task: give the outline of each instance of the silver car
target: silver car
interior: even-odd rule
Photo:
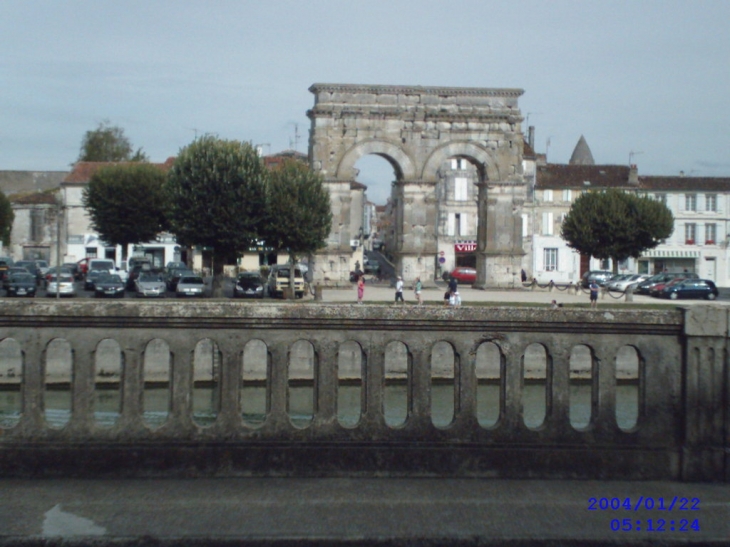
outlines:
[[[139,275],[135,281],[135,288],[137,296],[142,297],[164,297],[166,286],[162,279],[161,275],[143,271]]]
[[[46,291],[46,295],[50,297],[55,297],[56,295],[72,297],[76,295],[76,291],[73,276],[69,274],[62,273],[60,276],[60,283],[56,274],[52,274],[47,284]]]
[[[178,283],[176,289],[176,294],[178,297],[183,296],[204,296],[205,285],[201,276],[183,276]]]

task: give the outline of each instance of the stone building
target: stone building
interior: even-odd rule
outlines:
[[[59,208],[58,191],[47,191],[26,192],[12,195],[8,198],[15,216],[13,222],[10,248],[5,251],[16,260],[44,260],[54,265],[57,261],[59,247],[58,242],[58,236],[60,225],[58,221]]]
[[[439,259],[439,238],[456,237],[457,201],[475,200],[478,222],[469,227],[468,212],[458,226],[476,237],[475,262],[477,270],[477,286],[510,286],[514,273],[520,269],[523,255],[521,211],[526,191],[522,170],[523,137],[520,128],[522,117],[518,105],[520,89],[460,88],[331,84],[315,84],[309,88],[315,96],[315,105],[308,113],[311,123],[309,155],[312,168],[322,173],[332,196],[333,228],[326,249],[315,256],[315,279],[346,280],[349,272],[348,257],[362,221],[362,210],[350,192],[357,174],[355,163],[363,156],[373,154],[383,157],[393,168],[395,176],[390,203],[393,213],[392,237],[384,238],[389,252],[395,259],[397,271],[409,281],[418,276],[425,280],[434,279],[441,270]],[[451,195],[448,181],[440,183],[443,166],[453,159],[471,164],[477,183],[466,183],[466,200],[462,200],[464,184],[459,182],[459,194]],[[453,223],[454,235],[450,234],[449,223]],[[452,180],[454,193],[457,182]]]
[[[541,283],[552,281],[563,283],[578,281],[585,271],[597,269],[614,269],[611,261],[582,256],[568,247],[560,236],[560,227],[574,200],[583,192],[614,188],[646,195],[664,202],[674,214],[675,226],[672,236],[654,249],[647,251],[638,259],[629,259],[620,263],[617,268],[620,273],[655,273],[663,270],[696,272],[701,277],[715,280],[720,286],[730,286],[730,177],[642,176],[635,166],[609,165],[596,165],[586,141],[581,137],[568,164],[537,163],[533,193],[534,199],[528,201],[525,208],[525,223],[528,233],[532,234],[527,257],[526,270]]]

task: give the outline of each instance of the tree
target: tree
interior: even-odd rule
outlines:
[[[10,239],[14,218],[14,214],[10,202],[4,193],[0,190],[0,239],[5,247],[10,245]]]
[[[127,245],[151,241],[166,228],[164,184],[166,179],[166,173],[160,166],[145,163],[120,164],[103,167],[93,174],[88,184],[83,191],[82,202],[89,215],[92,227],[104,241],[110,244],[123,246],[123,259],[127,259]]]
[[[175,234],[179,243],[190,246],[196,245],[213,248],[215,281],[214,294],[218,294],[223,265],[233,263],[240,254],[256,242],[266,217],[266,184],[268,172],[257,152],[250,144],[237,141],[223,140],[213,136],[207,135],[198,138],[181,150],[169,174],[165,185],[167,200],[167,212],[171,232]]]
[[[612,258],[614,272],[618,272],[618,262],[630,257],[637,258],[645,251],[655,247],[672,234],[674,223],[673,215],[666,205],[650,198],[615,189],[609,189],[604,191],[584,193],[576,199],[562,224],[561,235],[570,247],[581,253],[601,259]]]
[[[109,121],[105,120],[94,130],[86,132],[82,141],[80,153],[77,161],[104,162],[135,161],[133,162],[149,161],[141,147],[134,153],[130,142],[124,134],[123,129],[117,126],[111,126]]]
[[[281,250],[286,249],[289,255],[289,262],[294,266],[297,262],[297,255],[310,254],[326,245],[326,239],[331,229],[332,217],[329,191],[324,187],[322,177],[300,161],[288,159],[272,171],[267,194],[267,207],[268,217],[264,235],[267,245]],[[290,287],[294,287],[294,268],[290,268]]]

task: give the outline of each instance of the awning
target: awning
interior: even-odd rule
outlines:
[[[698,258],[701,256],[701,252],[697,250],[659,250],[655,249],[643,253],[640,258]]]

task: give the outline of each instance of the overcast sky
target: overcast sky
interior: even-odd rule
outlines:
[[[525,1],[443,0],[258,0],[0,0],[0,170],[66,170],[77,159],[83,134],[105,120],[122,127],[134,147],[142,147],[153,161],[163,161],[204,132],[265,145],[266,154],[295,147],[306,154],[309,125],[306,111],[314,102],[308,89],[312,82],[522,88],[521,111],[536,128],[536,150],[548,153],[548,162],[566,163],[581,134],[585,136],[597,163],[627,164],[631,151],[641,174],[712,176],[730,176],[730,0]],[[372,201],[384,202],[392,173],[381,158],[357,164]]]

